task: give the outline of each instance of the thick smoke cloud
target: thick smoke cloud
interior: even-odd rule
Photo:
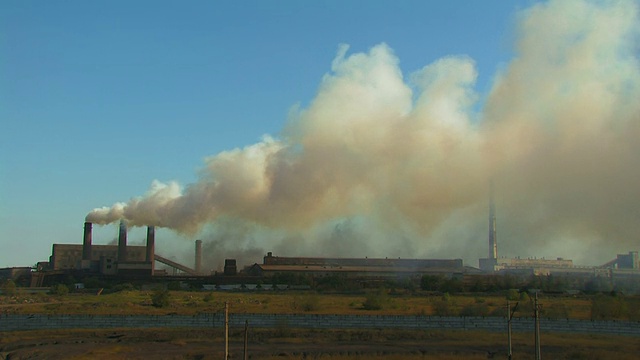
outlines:
[[[474,90],[477,73],[473,60],[467,57],[445,57],[404,78],[392,49],[384,43],[373,47],[368,53],[348,54],[348,46],[341,46],[310,107],[294,111],[279,138],[266,137],[255,145],[223,152],[207,159],[197,182],[182,188],[177,184],[154,182],[146,195],[90,212],[86,220],[105,224],[124,218],[131,225],[157,225],[188,234],[208,232],[219,250],[230,225],[252,229],[237,236],[261,243],[251,248],[266,248],[299,255],[404,256],[433,256],[473,258],[486,256],[488,187],[491,180],[496,186],[500,250],[503,255],[556,254],[576,259],[605,260],[620,252],[637,248],[640,231],[640,141],[640,68],[638,60],[638,3],[630,1],[606,2],[556,1],[537,5],[519,14],[514,58],[495,78],[491,92],[481,106]]]

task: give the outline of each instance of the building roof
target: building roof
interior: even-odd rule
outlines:
[[[462,271],[462,268],[440,268],[430,267],[426,268],[406,267],[384,266],[338,266],[302,265],[275,265],[255,264],[254,267],[258,266],[261,270],[271,272],[287,272],[291,271],[304,272],[327,272],[350,273],[356,272],[375,273],[435,273],[440,272],[445,273],[449,273],[453,271]]]

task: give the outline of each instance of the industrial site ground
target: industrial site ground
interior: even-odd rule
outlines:
[[[249,331],[249,359],[378,359],[395,360],[440,359],[447,360],[506,359],[507,339],[506,334],[463,331],[357,330],[305,330],[281,328],[272,330],[257,329]],[[224,359],[224,338],[222,330],[164,329],[112,329],[108,330],[35,331],[4,333],[0,342],[0,359]],[[542,333],[542,353],[546,359],[600,360],[613,359],[636,359],[640,348],[640,340],[632,337],[590,335],[546,334]],[[513,349],[514,359],[534,359],[533,335],[520,333],[513,336]],[[232,359],[243,359],[243,330],[234,328],[230,335],[230,351]]]
[[[505,310],[505,294],[473,294],[452,296],[427,293],[375,293],[381,303],[378,310],[367,310],[365,305],[371,294],[319,294],[311,292],[219,292],[169,291],[166,306],[153,306],[154,291],[133,290],[98,295],[92,291],[62,295],[17,293],[12,296],[0,296],[0,312],[6,314],[190,314],[222,311],[225,302],[230,303],[230,313],[380,314],[415,315],[435,315],[445,304],[452,315],[474,310],[499,316]],[[282,326],[275,329],[249,329],[249,354],[252,359],[468,359],[506,359],[506,334],[465,331],[357,330],[301,330]],[[224,339],[222,329],[112,329],[105,330],[16,331],[3,333],[0,339],[0,359],[219,359],[223,357]],[[640,338],[622,336],[586,335],[542,333],[542,348],[546,359],[636,359],[640,349]],[[609,309],[600,314],[601,318],[637,319],[638,298],[606,295],[542,296],[540,301],[548,316],[590,319],[601,299]],[[514,359],[534,359],[533,334],[515,333],[513,337]],[[243,329],[231,329],[232,358],[242,359]],[[516,316],[531,316],[530,303],[523,298]]]

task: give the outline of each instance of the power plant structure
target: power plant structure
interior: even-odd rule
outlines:
[[[103,275],[113,275],[147,277],[164,274],[164,272],[155,272],[155,262],[157,261],[189,275],[198,275],[202,273],[201,265],[202,261],[202,240],[196,241],[196,249],[195,270],[183,265],[165,258],[155,253],[155,226],[147,226],[146,246],[132,246],[127,244],[127,224],[122,220],[119,225],[117,245],[92,245],[92,222],[85,222],[83,240],[82,245],[68,244],[53,244],[52,251],[48,264],[40,264],[51,270],[80,270]]]
[[[206,273],[203,269],[203,241],[199,239],[195,241],[195,256],[192,268],[161,256],[155,252],[155,226],[147,226],[146,246],[132,246],[127,243],[128,230],[126,222],[121,221],[118,228],[117,245],[93,245],[93,225],[90,221],[84,223],[83,239],[82,244],[53,244],[49,262],[40,262],[32,284],[43,285],[45,276],[72,272],[81,276],[93,274],[104,277],[136,279],[158,279],[170,277],[177,279],[206,279],[218,283],[227,283],[235,281],[254,282],[280,274],[294,274],[313,277],[321,277],[333,275],[343,275],[351,278],[370,279],[416,278],[425,274],[437,274],[449,277],[462,277],[466,272],[479,273],[477,269],[463,266],[462,259],[422,259],[330,258],[278,257],[269,252],[263,259],[263,264],[256,263],[243,269],[239,269],[236,259],[225,259],[223,272]],[[156,269],[156,261],[174,270],[172,274]]]
[[[89,221],[84,223],[82,244],[53,244],[49,262],[38,262],[37,271],[30,271],[30,286],[40,286],[49,284],[59,276],[72,275],[76,278],[91,276],[113,279],[132,279],[158,281],[169,278],[182,281],[196,280],[204,283],[227,284],[254,284],[271,278],[302,277],[313,279],[335,276],[366,282],[405,280],[416,282],[423,276],[428,275],[474,282],[481,282],[497,275],[511,275],[523,280],[532,276],[555,276],[573,279],[573,283],[584,283],[590,279],[603,279],[612,284],[623,284],[640,292],[640,263],[637,251],[617,255],[616,259],[600,266],[575,266],[570,259],[519,258],[498,257],[497,217],[492,188],[489,204],[488,231],[488,257],[479,259],[479,269],[464,265],[462,259],[347,258],[305,257],[291,257],[275,256],[269,251],[261,262],[240,269],[235,259],[224,259],[224,272],[205,272],[203,264],[203,240],[195,240],[195,255],[192,268],[156,254],[156,234],[154,226],[147,226],[145,245],[129,245],[127,241],[128,231],[126,222],[120,221],[116,245],[93,245],[93,224]],[[4,274],[24,276],[25,272],[8,268],[0,270],[0,275]],[[156,269],[156,262],[164,264],[164,269]]]
[[[627,255],[618,254],[616,259],[599,266],[575,266],[572,260],[559,257],[555,259],[535,258],[523,258],[519,257],[511,258],[498,256],[496,208],[493,196],[493,183],[490,191],[489,214],[489,229],[488,234],[489,258],[479,258],[479,268],[486,274],[513,275],[521,278],[533,276],[553,276],[583,280],[598,278],[603,279],[612,284],[632,284],[631,288],[635,288],[640,278],[640,263],[637,251],[632,251]]]
[[[332,258],[310,257],[289,257],[273,256],[271,251],[263,259],[263,264],[255,264],[247,269],[247,273],[254,276],[269,277],[278,274],[289,274],[308,275],[313,277],[340,276],[372,280],[418,278],[425,274],[438,275],[449,278],[456,277],[461,278],[468,273],[478,273],[477,269],[463,266],[463,259],[412,259],[390,258]]]

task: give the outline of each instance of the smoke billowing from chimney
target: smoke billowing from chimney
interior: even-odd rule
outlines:
[[[266,136],[257,144],[207,157],[199,181],[185,186],[154,181],[146,195],[90,212],[86,221],[105,224],[124,218],[130,226],[155,225],[194,235],[206,226],[212,231],[232,219],[254,229],[248,239],[267,238],[284,247],[294,242],[302,249],[313,249],[311,242],[333,241],[349,230],[358,248],[345,250],[362,256],[391,251],[403,257],[425,253],[459,257],[463,248],[479,257],[486,253],[486,202],[490,178],[494,179],[502,255],[521,253],[543,245],[561,255],[579,243],[593,245],[616,243],[624,247],[636,242],[640,227],[636,212],[640,199],[640,71],[637,49],[640,27],[637,2],[553,1],[535,6],[519,14],[514,59],[496,75],[491,91],[479,111],[474,87],[477,75],[473,60],[464,56],[442,58],[405,78],[389,45],[376,45],[367,53],[347,54],[348,46],[341,46],[310,107],[294,111],[279,139]],[[349,239],[336,242],[349,248]]]

